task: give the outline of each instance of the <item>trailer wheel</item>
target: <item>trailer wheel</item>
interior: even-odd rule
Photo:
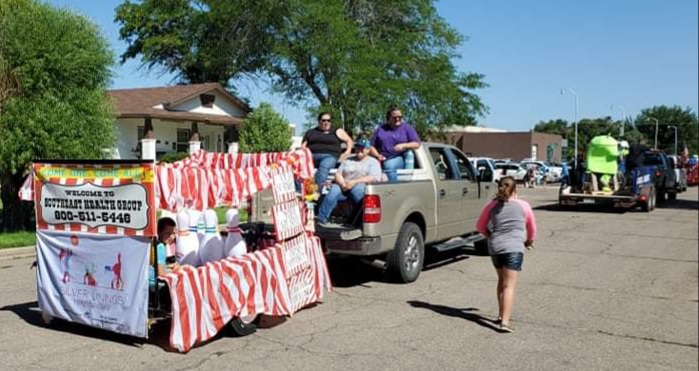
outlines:
[[[256,332],[258,327],[258,324],[260,320],[261,316],[258,315],[252,322],[246,324],[238,317],[233,318],[229,324],[233,334],[236,337],[242,337],[250,335]]]
[[[394,249],[387,254],[386,261],[388,273],[390,277],[402,283],[409,283],[413,282],[418,278],[423,267],[424,259],[424,243],[422,233],[419,227],[415,224],[411,222],[405,222],[402,226],[399,232]]]

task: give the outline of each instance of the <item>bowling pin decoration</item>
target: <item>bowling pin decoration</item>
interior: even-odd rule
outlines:
[[[204,229],[199,227],[200,221],[204,220],[201,212],[193,209],[188,209],[189,219],[189,232],[197,236],[200,246],[204,233]]]
[[[176,256],[177,262],[181,265],[191,265],[196,266],[198,262],[198,255],[197,253],[199,245],[196,235],[191,234],[189,230],[189,216],[187,210],[182,210],[177,215],[178,235],[176,241]]]
[[[239,226],[239,213],[237,209],[230,209],[226,211],[227,231],[228,233],[225,242],[224,250],[227,257],[231,257],[240,256],[247,253],[247,248],[246,243],[241,233],[242,232]]]
[[[217,261],[223,258],[223,241],[218,231],[218,218],[216,213],[213,209],[209,209],[204,212],[204,220],[206,228],[205,234],[200,244],[199,253],[200,259],[202,264],[209,262]]]

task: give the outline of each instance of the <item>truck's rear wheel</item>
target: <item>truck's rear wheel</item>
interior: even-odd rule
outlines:
[[[399,282],[406,283],[414,282],[418,278],[423,267],[424,257],[424,242],[421,230],[416,224],[409,222],[405,222],[402,226],[399,232],[394,249],[387,254],[386,262],[388,274]]]
[[[666,199],[666,192],[665,188],[660,188],[656,190],[656,201],[659,203],[663,203]]]
[[[655,208],[657,191],[655,189],[651,189],[650,193],[646,202],[641,205],[641,210],[645,212],[649,212],[654,210]]]

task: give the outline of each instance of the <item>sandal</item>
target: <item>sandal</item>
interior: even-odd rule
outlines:
[[[505,324],[501,323],[500,326],[500,331],[504,333],[510,333],[514,332],[514,329],[509,324]]]

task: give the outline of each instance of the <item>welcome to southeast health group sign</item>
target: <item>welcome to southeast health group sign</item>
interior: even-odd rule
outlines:
[[[147,162],[110,162],[93,163],[56,163],[36,162],[33,169],[37,227],[37,273],[39,306],[47,315],[120,333],[147,338],[148,288],[148,266],[150,258],[150,237],[156,236],[154,184],[154,164]]]

